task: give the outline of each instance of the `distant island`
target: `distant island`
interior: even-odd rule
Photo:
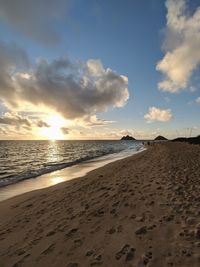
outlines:
[[[137,140],[131,136],[127,135],[125,136],[124,136],[120,139],[123,140]]]
[[[168,139],[160,135],[158,136],[153,140],[158,141],[164,141],[168,140]]]

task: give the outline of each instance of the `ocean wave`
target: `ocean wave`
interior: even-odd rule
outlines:
[[[71,148],[71,155],[67,154],[66,159],[62,143],[58,143],[56,149],[61,151],[56,154],[53,154],[54,151],[52,147],[50,147],[50,158],[44,159],[42,157],[45,153],[44,149],[40,151],[36,161],[35,154],[32,159],[30,154],[27,161],[26,152],[28,154],[29,143],[27,144],[27,151],[23,154],[21,158],[19,156],[18,163],[18,167],[16,164],[16,154],[14,159],[10,158],[10,165],[4,167],[0,173],[0,187],[6,186],[24,180],[38,177],[38,176],[72,166],[80,163],[94,159],[111,154],[116,153],[123,151],[132,149],[132,150],[136,151],[141,148],[141,144],[137,143],[137,144],[132,143],[132,144],[127,143],[126,145],[112,141],[102,142],[102,141],[91,143],[93,141],[84,142],[77,145],[76,141],[73,148]],[[69,160],[72,155],[76,155],[76,158]],[[37,141],[33,144],[37,147]],[[66,149],[69,153],[69,147],[66,147]],[[10,168],[10,171],[6,171],[4,170]],[[24,143],[23,146],[26,146]],[[7,157],[5,160],[7,161]]]

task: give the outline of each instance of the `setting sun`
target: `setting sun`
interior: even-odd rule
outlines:
[[[43,128],[42,131],[42,136],[50,140],[59,140],[64,139],[64,135],[61,128],[65,126],[66,125],[66,121],[61,117],[57,115],[54,115],[49,117],[48,116],[47,120],[46,120],[49,126],[50,127]]]

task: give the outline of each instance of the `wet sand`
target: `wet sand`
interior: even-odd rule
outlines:
[[[99,266],[111,267],[126,266],[151,266],[155,267],[170,266],[185,267],[200,266],[200,146],[181,143],[167,143],[151,146],[147,150],[136,155],[109,164],[91,172],[84,177],[65,182],[52,187],[27,193],[0,203],[0,267],[9,266],[15,267],[26,266],[43,266],[76,267]]]

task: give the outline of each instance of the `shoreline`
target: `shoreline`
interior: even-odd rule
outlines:
[[[107,267],[116,266],[139,267],[146,266],[157,267],[174,266],[178,267],[199,266],[200,228],[199,198],[200,182],[199,172],[200,164],[200,146],[170,142],[165,144],[156,144],[143,152],[108,164],[102,167],[89,172],[86,176],[58,184],[55,186],[31,192],[0,202],[0,212],[2,218],[0,224],[0,263],[1,267],[16,266],[28,267],[37,266],[55,266],[79,267],[100,266]]]
[[[21,181],[8,185],[0,187],[0,202],[13,197],[26,193],[37,190],[54,186],[57,184],[81,177],[84,177],[88,172],[106,165],[112,162],[134,155],[143,151],[147,148],[142,147],[138,150],[133,150],[128,151],[126,150],[116,153],[106,155],[86,161],[65,168],[40,175],[34,178],[25,179]]]
[[[38,151],[36,155],[34,151],[31,151],[31,146],[25,141],[19,141],[13,150],[13,141],[6,141],[5,148],[11,156],[9,161],[6,161],[6,157],[2,159],[2,171],[0,174],[0,188],[18,183],[27,180],[32,179],[68,168],[79,165],[86,162],[97,161],[101,158],[113,157],[118,154],[131,150],[136,151],[143,146],[141,141],[128,142],[128,141],[100,141],[71,141],[50,141],[46,142],[40,141],[30,141],[37,151]],[[15,158],[19,156],[17,150],[24,149],[23,153],[16,165]]]

